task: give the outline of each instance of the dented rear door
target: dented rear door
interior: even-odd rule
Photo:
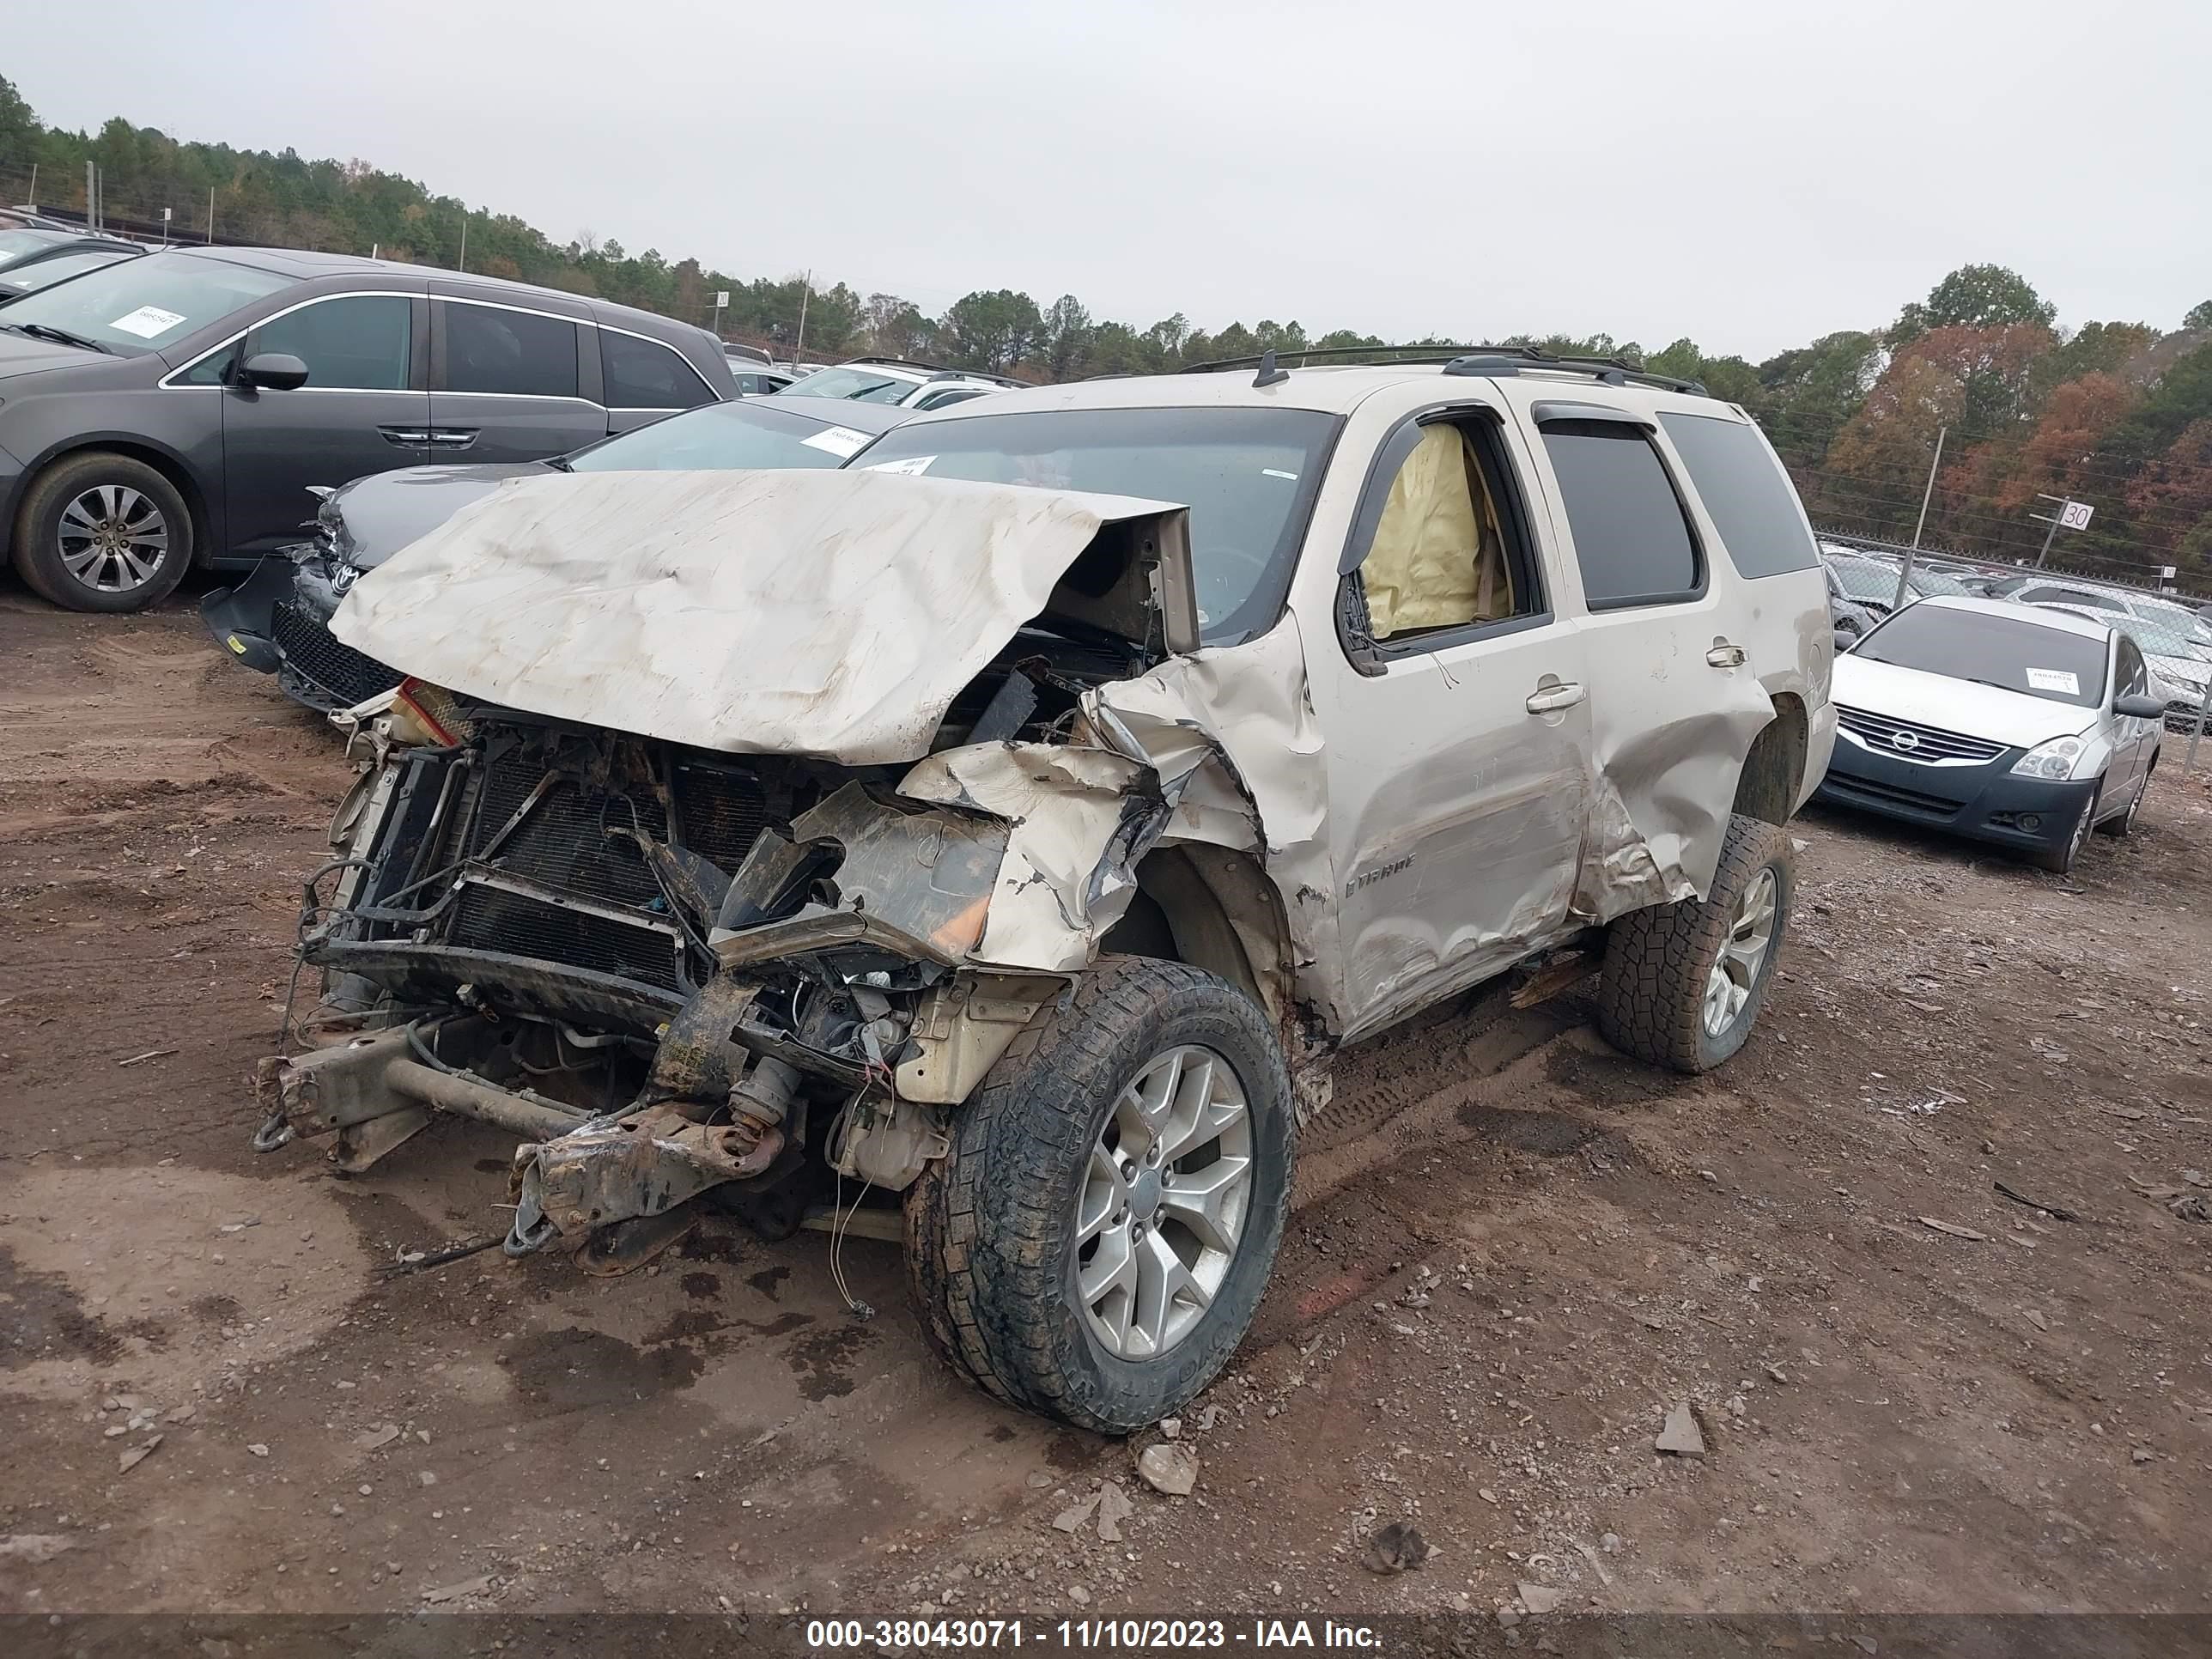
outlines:
[[[1579,920],[1601,923],[1634,908],[1705,894],[1716,871],[1743,761],[1755,736],[1773,717],[1773,705],[1759,677],[1754,615],[1734,568],[1703,540],[1656,434],[1656,420],[1613,399],[1602,406],[1577,400],[1573,386],[1529,380],[1500,386],[1522,423],[1566,577],[1579,586],[1590,688],[1589,822],[1573,905]]]

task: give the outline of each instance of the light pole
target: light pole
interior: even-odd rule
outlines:
[[[1902,610],[1905,603],[1908,584],[1920,543],[1948,433],[1948,427],[1939,428],[1938,438],[1927,480],[1912,541],[1902,562],[1891,610],[1893,613]]]

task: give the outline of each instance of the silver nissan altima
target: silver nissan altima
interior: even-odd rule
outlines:
[[[2048,870],[2070,872],[2093,826],[2122,836],[2130,829],[2159,751],[2164,708],[2138,646],[2108,623],[2075,614],[1968,597],[1931,597],[1893,615],[1836,662],[1832,695],[1838,709],[1838,741],[1819,798],[2017,849]]]

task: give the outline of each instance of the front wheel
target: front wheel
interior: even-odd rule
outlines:
[[[1614,1048],[1649,1062],[1696,1074],[1717,1066],[1741,1048],[1763,1005],[1787,923],[1794,888],[1793,845],[1785,829],[1737,813],[1730,819],[1717,872],[1706,897],[1650,907],[1619,918],[1610,927],[1597,999],[1599,1030]]]
[[[2044,869],[2063,875],[2071,875],[2095,820],[2102,785],[2101,778],[2084,803],[2070,830],[2068,841],[2057,847],[2040,849],[2035,861]]]
[[[906,1207],[908,1270],[925,1331],[940,1357],[998,1398],[1102,1433],[1126,1434],[1174,1413],[1212,1381],[1249,1328],[1280,1242],[1295,1153],[1295,1125],[1287,1071],[1267,1018],[1248,997],[1217,977],[1179,963],[1107,956],[1084,979],[1066,1007],[1044,1010],[957,1113],[951,1150],[910,1189]]]
[[[26,491],[15,532],[13,559],[26,584],[50,602],[76,611],[116,612],[140,611],[166,597],[180,581],[192,559],[192,526],[187,507],[176,488],[155,469],[127,455],[96,451],[64,458],[40,475]]]
[[[2135,826],[2143,799],[2148,790],[2149,773],[2148,769],[2125,811],[2096,826],[2100,832],[2118,838],[2124,838],[2130,835]]]

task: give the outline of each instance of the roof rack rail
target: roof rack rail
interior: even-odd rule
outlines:
[[[1270,360],[1302,363],[1310,359],[1340,359],[1382,353],[1397,354],[1382,364],[1440,362],[1447,374],[1481,376],[1510,376],[1527,368],[1585,374],[1609,385],[1639,384],[1697,396],[1711,395],[1701,382],[1650,371],[1624,359],[1557,356],[1534,346],[1483,344],[1454,346],[1426,345],[1291,349],[1277,347],[1261,354],[1188,365],[1180,373],[1202,373],[1261,368]]]
[[[1334,359],[1381,353],[1419,353],[1424,355],[1410,361],[1444,361],[1464,354],[1489,351],[1508,351],[1515,349],[1480,345],[1425,345],[1290,348],[1278,345],[1252,355],[1186,365],[1178,372],[1188,374],[1230,371],[1248,368],[1257,369],[1266,356],[1273,356],[1279,361],[1304,362],[1310,359]]]

